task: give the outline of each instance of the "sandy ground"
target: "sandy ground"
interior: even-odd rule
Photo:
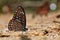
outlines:
[[[21,32],[21,31],[20,32],[13,32],[13,31],[10,32],[10,31],[8,31],[8,27],[7,26],[10,19],[12,18],[13,15],[8,14],[8,15],[0,15],[0,40],[60,40],[60,18],[59,19],[55,17],[60,14],[60,11],[57,12],[52,12],[48,14],[47,18],[46,16],[40,17],[39,15],[34,18],[32,18],[32,14],[26,14],[26,18],[27,18],[27,28],[28,28],[28,31],[25,32]],[[56,23],[53,22],[53,21],[59,21]],[[24,38],[24,35],[26,35]],[[3,35],[5,35],[5,37]],[[8,36],[7,38],[6,36]],[[27,38],[26,36],[28,36]],[[22,37],[23,36],[23,37]],[[27,39],[28,38],[28,39]]]

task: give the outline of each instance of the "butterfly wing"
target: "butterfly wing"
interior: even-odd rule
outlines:
[[[25,26],[26,26],[26,17],[25,12],[22,6],[18,6],[13,17],[14,18],[17,20],[21,21],[21,24]]]
[[[11,30],[18,31],[22,30],[23,31],[27,30],[26,27],[26,17],[25,12],[22,6],[18,6],[14,14],[12,19],[10,21],[8,25],[8,29]]]

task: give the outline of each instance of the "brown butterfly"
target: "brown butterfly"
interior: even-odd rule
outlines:
[[[26,31],[27,30],[26,25],[26,17],[24,9],[22,6],[19,6],[17,7],[12,19],[9,21],[8,25],[8,29],[11,31]]]

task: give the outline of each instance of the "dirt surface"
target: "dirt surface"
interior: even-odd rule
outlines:
[[[38,14],[35,18],[32,18],[32,14],[26,14],[27,21],[26,19],[27,23],[27,25],[28,31],[24,32],[20,31],[21,32],[17,32],[9,31],[7,26],[9,21],[12,17],[13,15],[10,14],[6,15],[0,15],[0,40],[60,40],[60,18],[56,18],[56,16],[60,14],[59,10],[58,12],[51,12],[47,15],[49,16],[44,16],[40,17]],[[52,22],[55,21],[57,22]],[[25,35],[25,36],[24,37],[24,35]]]

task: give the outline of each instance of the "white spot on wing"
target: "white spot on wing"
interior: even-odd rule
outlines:
[[[24,14],[24,12],[19,12],[22,14]]]

